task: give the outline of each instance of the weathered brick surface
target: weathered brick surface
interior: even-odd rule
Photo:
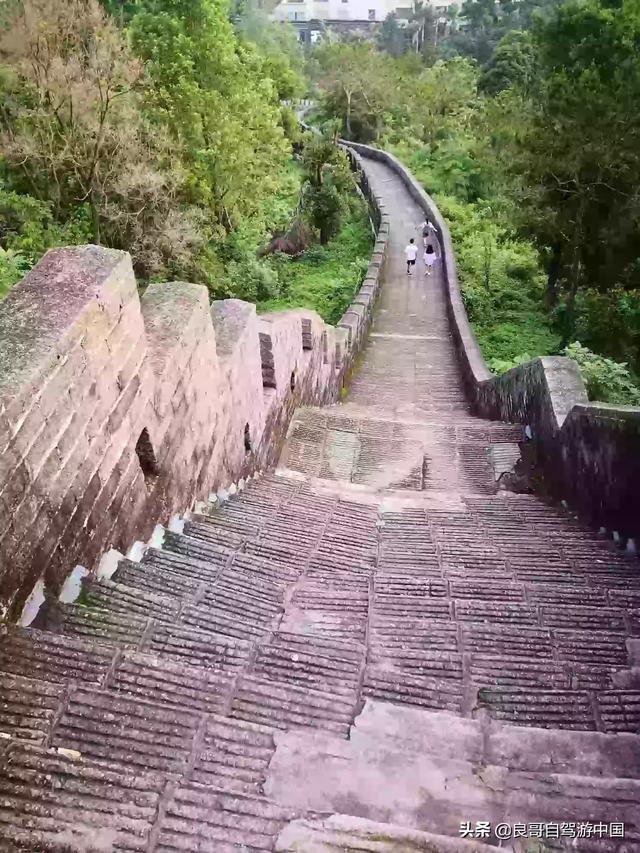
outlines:
[[[0,314],[0,613],[16,614],[38,578],[44,577],[48,591],[54,594],[76,563],[92,568],[109,547],[125,548],[150,534],[154,525],[257,469],[276,461],[292,411],[300,402],[321,403],[335,399],[365,334],[386,245],[386,231],[376,242],[376,262],[363,294],[352,308],[359,318],[357,334],[349,342],[311,311],[294,311],[257,318],[254,306],[235,300],[218,301],[210,310],[205,287],[185,283],[151,284],[140,300],[128,255],[91,246],[51,251],[1,305]],[[144,473],[135,448],[144,429],[154,462]]]
[[[95,528],[97,513],[91,513],[106,484],[113,490],[115,462],[99,471],[107,450],[124,420],[141,411],[144,406],[139,372],[124,386],[119,370],[129,351],[138,345],[141,356],[146,345],[138,300],[129,258],[122,253],[89,247],[51,252],[6,300],[0,312],[1,348],[0,404],[8,431],[1,455],[9,462],[0,486],[4,510],[11,519],[0,541],[1,585],[5,607],[17,596],[22,598],[38,576],[46,572],[54,583],[59,576],[49,571],[57,543],[64,537],[67,572],[86,547]]]

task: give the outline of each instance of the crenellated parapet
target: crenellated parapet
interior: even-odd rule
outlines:
[[[145,540],[156,527],[214,493],[274,463],[296,405],[334,402],[366,336],[385,255],[388,226],[382,223],[367,278],[336,329],[311,311],[301,309],[259,316],[254,305],[233,299],[210,303],[205,286],[178,282],[152,285],[140,297],[129,254],[96,246],[81,246],[50,251],[0,305],[0,614],[16,615],[37,581],[42,581],[47,594],[57,594],[65,577],[78,565],[93,571],[103,553],[113,548],[124,553],[136,540]]]

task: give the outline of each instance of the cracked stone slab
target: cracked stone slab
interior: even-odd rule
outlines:
[[[265,788],[267,796],[284,805],[306,810],[357,815],[370,820],[401,824],[410,828],[456,835],[462,820],[487,820],[498,823],[502,817],[506,770],[498,767],[479,768],[482,752],[482,732],[478,723],[453,716],[430,714],[381,702],[366,702],[365,709],[351,729],[348,741],[323,733],[292,731],[276,736],[276,751],[270,765]],[[446,737],[442,737],[443,723],[449,723]]]
[[[276,843],[276,853],[347,853],[364,853],[369,850],[373,853],[489,853],[496,848],[485,845],[412,830],[390,824],[370,821],[362,818],[334,814],[325,819],[309,820],[300,819],[290,822],[281,832]]]
[[[356,815],[370,821],[402,825],[410,830],[456,836],[463,821],[489,821],[492,827],[501,822],[542,820],[542,808],[546,819],[554,821],[552,801],[558,804],[558,816],[571,814],[575,820],[591,821],[594,801],[604,816],[619,811],[632,828],[632,810],[640,801],[640,784],[633,779],[640,748],[640,737],[628,735],[624,743],[614,736],[580,732],[553,732],[498,724],[487,717],[467,719],[445,712],[430,712],[368,699],[345,740],[325,732],[291,731],[275,734],[276,749],[269,766],[264,793],[279,804],[303,811]],[[331,846],[317,850],[344,849]],[[309,850],[316,848],[281,848]]]

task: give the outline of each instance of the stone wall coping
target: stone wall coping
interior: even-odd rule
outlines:
[[[238,299],[226,299],[213,302],[210,307],[210,311],[216,337],[216,345],[219,358],[223,360],[232,356],[236,349],[241,332],[256,314],[256,306]]]
[[[140,300],[145,329],[149,342],[157,350],[157,354],[163,361],[170,356],[168,347],[180,341],[185,326],[194,313],[209,312],[209,302],[207,288],[203,285],[181,282],[168,282],[166,283],[155,283],[148,286]]]
[[[0,318],[0,399],[6,394],[12,395],[24,388],[26,382],[37,381],[42,372],[42,366],[56,359],[60,351],[64,349],[81,312],[90,309],[97,304],[101,310],[108,311],[109,295],[115,301],[132,296],[121,291],[120,280],[132,273],[131,258],[124,252],[91,246],[78,246],[71,249],[61,249],[48,251],[37,266],[25,276],[18,287],[13,288],[1,303]],[[43,300],[47,301],[48,309],[45,313],[41,309]]]
[[[598,417],[620,421],[640,427],[640,407],[628,405],[610,404],[598,402],[590,402],[582,404],[576,404],[573,409],[577,412],[583,412],[593,417]]]

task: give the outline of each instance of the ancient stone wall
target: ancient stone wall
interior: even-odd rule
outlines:
[[[393,155],[375,148],[354,143],[342,142],[358,153],[387,164],[401,179],[412,197],[437,227],[441,244],[450,320],[470,398],[477,414],[488,418],[526,423],[536,444],[537,456],[547,486],[556,497],[565,500],[591,522],[633,537],[640,535],[640,409],[589,403],[576,363],[564,357],[540,358],[495,378],[487,368],[468,320],[461,295],[452,243],[448,229],[434,202],[410,173]]]
[[[0,305],[0,614],[16,615],[37,581],[43,578],[46,591],[53,596],[77,564],[93,570],[104,552],[113,548],[125,553],[135,540],[146,540],[157,523],[166,524],[170,517],[275,461],[293,409],[299,405],[334,401],[366,335],[385,255],[388,223],[382,220],[366,280],[336,329],[326,324],[313,311],[301,310],[258,316],[254,305],[231,299],[210,304],[205,286],[181,283],[153,284],[140,299],[129,255],[91,245],[50,251]]]
[[[575,362],[564,357],[545,357],[517,367],[478,386],[478,409],[484,415],[527,424],[536,442],[537,456],[544,469],[546,487],[580,511],[587,520],[596,525],[637,537],[640,529],[640,409],[589,402]]]

